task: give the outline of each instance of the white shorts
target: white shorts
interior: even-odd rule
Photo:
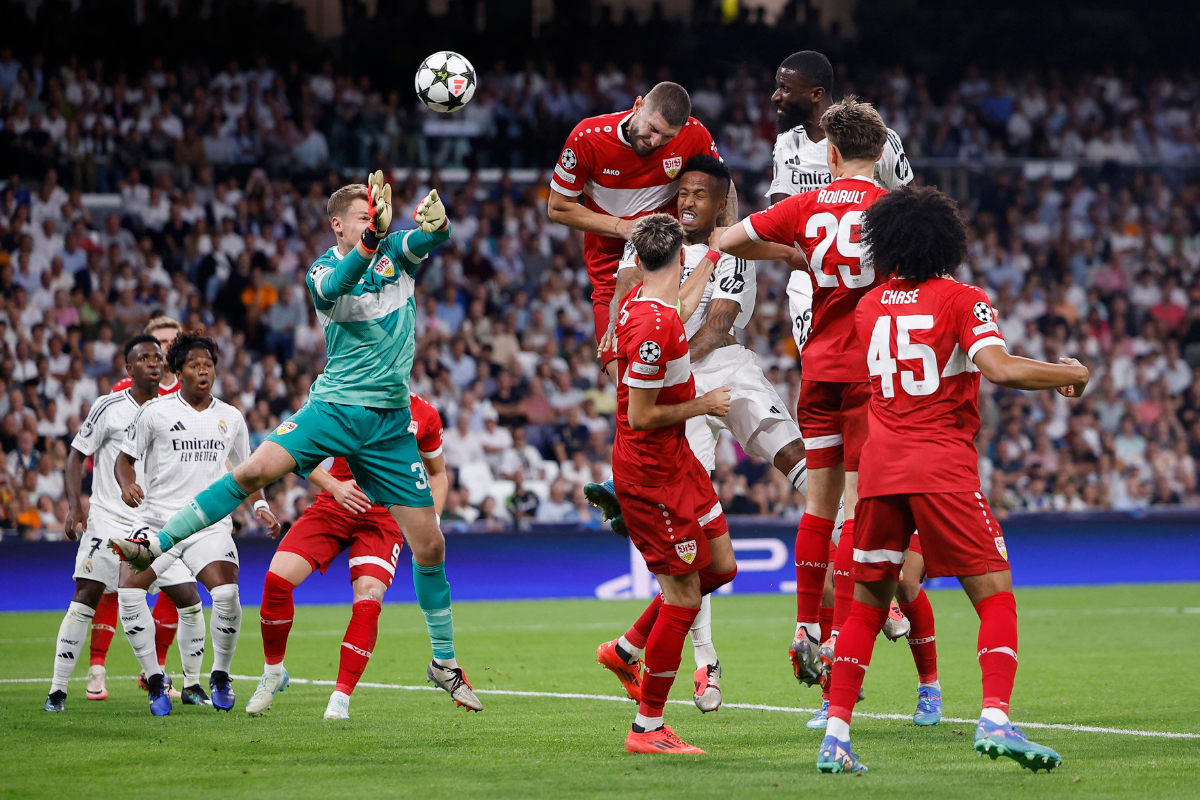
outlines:
[[[217,561],[227,561],[239,566],[238,551],[227,527],[219,525],[203,529],[171,548],[153,562],[152,567],[157,577],[155,582],[162,586],[174,585],[171,581],[172,571],[180,567],[190,574],[189,580],[196,580],[192,576],[197,575],[208,565]]]
[[[700,396],[714,389],[726,386],[730,388],[731,402],[727,417],[704,416],[691,418],[686,423],[686,435],[693,452],[704,467],[710,472],[715,469],[715,442],[721,430],[728,430],[748,454],[762,458],[770,463],[783,447],[803,436],[780,396],[757,363],[753,353],[741,345],[730,345],[715,350],[693,366],[696,395]]]
[[[128,536],[128,527],[123,523],[112,523],[89,516],[86,532],[80,537],[73,578],[91,580],[104,584],[107,592],[117,591],[119,585],[120,561],[116,554],[109,548],[108,539]]]

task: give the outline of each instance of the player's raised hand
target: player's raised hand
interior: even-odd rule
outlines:
[[[706,404],[706,414],[721,417],[726,416],[729,410],[731,400],[730,395],[730,387],[723,386],[705,393],[702,398]]]
[[[611,323],[597,346],[597,357],[603,359],[604,354],[612,350],[615,342],[615,332],[616,328],[615,324]]]
[[[131,483],[122,489],[122,499],[127,506],[135,508],[139,506],[144,499],[144,493],[141,487],[136,483]]]
[[[413,218],[422,232],[427,233],[432,233],[444,227],[447,222],[445,206],[440,199],[436,189],[431,189],[428,195],[419,202],[414,212]]]
[[[254,516],[266,529],[267,533],[270,538],[277,538],[281,530],[281,524],[273,512],[268,507],[260,507],[254,512]]]
[[[87,520],[86,515],[81,506],[76,505],[71,507],[64,522],[64,532],[69,541],[77,541],[79,534],[85,532]]]
[[[383,171],[376,171],[368,177],[368,208],[371,219],[369,229],[377,239],[382,239],[386,234],[392,219],[391,189],[390,184],[385,183]]]
[[[1059,359],[1060,363],[1069,366],[1078,367],[1081,372],[1081,378],[1075,382],[1055,389],[1064,397],[1073,398],[1081,397],[1090,379],[1090,373],[1086,366],[1081,363],[1077,359],[1064,357]]]
[[[359,487],[354,479],[347,481],[335,481],[333,486],[329,490],[334,499],[343,507],[355,514],[365,512],[369,509],[371,504],[369,499]]]

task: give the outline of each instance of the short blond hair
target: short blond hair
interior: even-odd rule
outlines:
[[[680,222],[673,216],[663,213],[654,213],[638,219],[631,234],[630,239],[640,260],[640,265],[644,272],[656,272],[670,265],[673,257],[677,260],[679,251],[685,238],[685,232]]]
[[[877,160],[887,140],[888,130],[880,115],[871,103],[859,101],[854,95],[849,95],[840,102],[832,105],[821,117],[820,126],[830,140],[847,161]]]
[[[369,201],[368,187],[363,184],[348,184],[334,192],[330,197],[327,203],[327,215],[330,220],[341,217],[346,214],[353,202],[358,199]]]
[[[183,325],[178,321],[172,318],[165,316],[158,316],[151,319],[146,325],[144,329],[144,334],[153,334],[154,331],[169,328],[181,332],[184,330]]]

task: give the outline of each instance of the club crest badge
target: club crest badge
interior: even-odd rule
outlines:
[[[698,550],[698,546],[695,540],[679,542],[675,544],[674,548],[677,554],[685,563],[690,564],[695,560]]]
[[[996,548],[1001,556],[1007,561],[1007,550],[1005,541],[1003,536],[996,536],[994,540]]]
[[[408,428],[409,432],[415,435],[418,431],[418,425],[416,420],[410,420]]]
[[[223,435],[228,432],[228,426],[225,420],[220,420],[217,427],[219,432]]]
[[[678,175],[682,165],[682,157],[670,157],[662,160],[664,170],[668,176],[673,179]]]
[[[297,427],[296,423],[289,421],[285,421],[276,428],[276,434],[281,436],[294,431]]]
[[[374,272],[385,278],[395,277],[395,269],[393,264],[387,256],[382,256],[373,267]]]

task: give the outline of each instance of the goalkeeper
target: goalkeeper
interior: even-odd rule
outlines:
[[[449,693],[458,704],[477,711],[482,707],[455,660],[450,591],[444,568],[445,543],[435,514],[428,480],[411,427],[409,380],[415,352],[415,275],[426,254],[449,239],[450,225],[436,189],[420,202],[414,215],[419,229],[387,233],[392,217],[391,188],[376,171],[365,185],[353,183],[334,192],[326,208],[338,244],[316,260],[305,280],[324,331],[328,364],[312,386],[307,404],[277,428],[245,462],[200,493],[148,540],[112,539],[110,545],[137,570],[145,569],[161,552],[230,514],[252,493],[293,471],[305,477],[328,456],[344,456],[369,500],[389,508],[413,550],[413,586],[426,619],[434,656],[426,676]],[[400,553],[396,550],[386,568],[394,570]]]

